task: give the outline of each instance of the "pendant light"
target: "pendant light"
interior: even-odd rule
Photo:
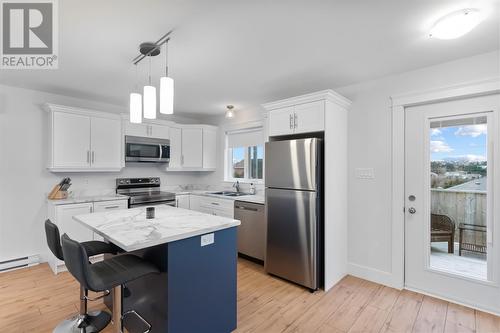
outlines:
[[[132,92],[131,94],[130,92],[130,102],[129,106],[130,110],[130,114],[129,118],[131,123],[142,123],[142,96],[141,94],[136,92]],[[135,65],[136,80],[135,81],[135,91],[137,91],[137,65]]]
[[[130,94],[130,123],[142,123],[142,116],[146,119],[156,119],[157,97],[156,87],[152,85],[151,70],[151,66],[152,62],[151,58],[160,54],[161,46],[168,43],[172,29],[155,42],[144,42],[139,45],[139,50],[140,54],[131,61],[136,67],[136,77],[137,75],[137,64],[146,58],[149,58],[149,64],[148,83],[143,88],[143,94],[137,93],[137,86],[135,91]],[[166,75],[160,79],[160,112],[166,114],[173,114],[173,79],[168,76],[168,55],[166,55]]]
[[[151,82],[151,55],[149,55],[149,85],[145,85],[144,88],[143,93],[144,105],[143,103],[144,111],[144,118],[149,119],[156,119],[156,87],[153,86]]]
[[[235,115],[233,110],[234,108],[234,106],[232,105],[228,105],[226,106],[227,110],[225,114],[225,117],[229,119],[234,118]]]
[[[165,64],[166,67],[165,76],[160,78],[160,113],[165,114],[174,114],[174,82],[172,78],[168,76],[168,40],[165,44],[166,63]]]

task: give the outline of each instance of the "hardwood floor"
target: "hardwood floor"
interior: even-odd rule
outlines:
[[[264,274],[262,267],[240,258],[238,268],[238,328],[235,332],[281,332],[286,333],[309,332],[329,333],[352,332],[470,332],[490,333],[500,332],[500,318],[492,315],[405,290],[400,291],[350,276],[346,277],[327,293],[321,292],[312,293],[294,285]],[[54,276],[46,263],[34,267],[0,274],[0,332],[50,332],[63,319],[77,312],[78,308],[78,285],[67,272]],[[103,308],[103,304],[89,302],[89,309]],[[113,327],[109,326],[104,332],[111,332]]]

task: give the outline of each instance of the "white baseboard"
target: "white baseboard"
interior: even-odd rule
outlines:
[[[500,309],[496,309],[492,308],[473,302],[468,302],[467,300],[463,300],[459,301],[459,300],[441,295],[440,294],[430,293],[411,286],[405,286],[405,289],[419,293],[425,295],[436,298],[441,299],[448,302],[457,304],[474,309],[484,312],[492,314],[496,316],[500,316]]]
[[[400,282],[396,281],[394,276],[392,273],[380,270],[365,266],[352,263],[348,263],[347,268],[348,274],[353,276],[367,280],[400,290],[403,289],[403,285]]]

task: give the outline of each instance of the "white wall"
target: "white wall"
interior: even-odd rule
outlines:
[[[167,173],[155,166],[127,166],[122,172],[112,173],[88,173],[54,174],[46,171],[48,114],[41,109],[41,105],[46,102],[113,112],[122,112],[127,111],[115,106],[41,92],[0,85],[0,261],[41,253],[46,253],[45,236],[42,223],[46,217],[46,194],[63,176],[72,177],[73,185],[70,190],[77,192],[84,191],[94,192],[105,191],[113,191],[115,186],[115,178],[126,177],[160,176],[163,185],[206,184],[210,177],[202,173]],[[187,123],[195,120],[177,117],[171,120]]]
[[[391,225],[391,105],[390,96],[416,91],[420,91],[494,77],[500,75],[499,63],[500,52],[492,52],[439,65],[350,86],[334,90],[353,101],[349,114],[349,150],[348,161],[349,167],[348,224],[348,269],[350,273],[390,285],[396,285],[392,272]],[[375,168],[375,180],[355,179],[354,168],[367,168]]]

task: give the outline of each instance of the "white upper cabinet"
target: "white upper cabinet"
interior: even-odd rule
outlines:
[[[163,139],[169,139],[169,127],[165,125],[149,123],[143,123],[139,124],[131,123],[127,120],[125,120],[125,135],[141,137],[147,137]]]
[[[295,134],[324,131],[325,103],[323,100],[319,100],[290,106],[287,106],[270,110],[268,117],[269,121],[269,136],[275,136]]]
[[[208,169],[215,169],[217,165],[217,156],[216,152],[217,142],[217,129],[204,128],[203,131],[203,168]]]
[[[293,133],[294,129],[293,127],[293,123],[294,107],[284,107],[284,108],[273,110],[269,115],[269,135],[274,136],[285,135]]]
[[[107,168],[114,168],[121,165],[122,156],[121,123],[119,120],[106,118],[92,117],[91,120],[91,167],[104,169]]]
[[[54,112],[52,115],[52,158],[52,167],[57,168],[90,168],[90,136],[91,132],[90,128],[91,124],[91,120],[89,116],[77,114],[60,112]]]
[[[171,127],[170,130],[170,157],[169,168],[176,169],[182,167],[182,128]]]
[[[124,121],[125,131],[125,135],[141,137],[145,137],[149,136],[149,129],[148,125],[141,123],[142,124],[131,123],[127,120]]]
[[[121,119],[118,115],[49,104],[43,106],[49,113],[49,154],[48,169],[54,172],[107,171],[118,171],[122,168],[123,159]]]
[[[164,125],[155,124],[151,124],[150,127],[150,137],[162,139],[169,139],[169,127]]]
[[[217,128],[212,126],[204,125],[176,125],[179,127],[170,127],[170,162],[167,171],[214,171],[216,167],[217,133]]]
[[[325,101],[317,101],[313,102],[299,104],[294,107],[294,118],[293,120],[295,133],[304,133],[324,131],[325,125],[324,123],[325,119]]]
[[[183,167],[188,168],[203,168],[203,145],[202,128],[183,128],[182,131],[182,155],[181,159]]]

